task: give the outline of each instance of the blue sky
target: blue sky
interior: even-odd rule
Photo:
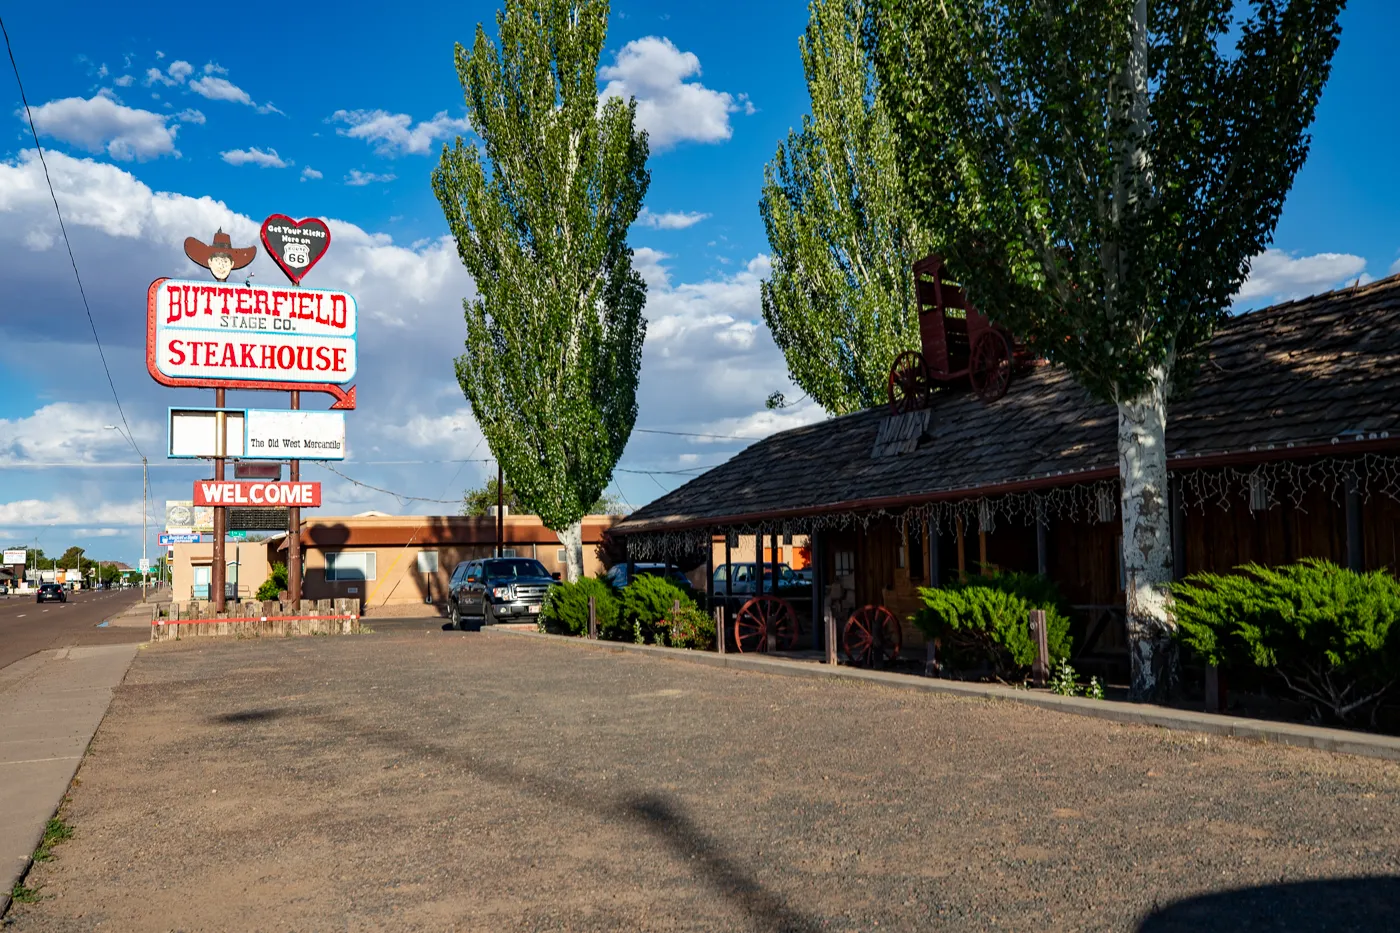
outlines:
[[[273,212],[330,218],[336,240],[306,284],[355,291],[363,307],[360,409],[349,416],[351,460],[338,469],[363,483],[417,497],[453,499],[483,477],[488,465],[434,462],[488,456],[451,373],[461,337],[460,300],[472,287],[452,248],[427,180],[443,140],[463,131],[464,110],[452,60],[452,42],[470,43],[479,20],[493,33],[496,3],[378,4],[227,6],[145,2],[138,17],[122,4],[53,3],[10,6],[4,13],[116,384],[138,443],[151,459],[154,499],[185,498],[206,468],[163,460],[167,405],[212,405],[211,393],[159,388],[145,372],[141,351],[144,285],[157,276],[196,274],[178,246],[186,235],[207,240],[219,224],[247,246],[262,218]],[[756,208],[764,163],[808,106],[796,41],[807,19],[805,3],[616,4],[599,82],[635,96],[654,141],[648,224],[634,228],[632,242],[650,288],[639,427],[752,437],[823,416],[810,405],[775,414],[762,408],[769,391],[794,392],[759,315],[758,282],[766,273],[766,242]],[[95,555],[133,561],[140,553],[140,472],[126,443],[102,426],[117,418],[20,114],[19,93],[8,70],[0,75],[0,128],[0,246],[0,543],[40,542],[50,553],[77,542]],[[1273,251],[1260,258],[1239,305],[1250,306],[1388,274],[1400,255],[1395,168],[1400,121],[1395,96],[1400,4],[1353,0],[1314,132],[1313,151],[1287,203]],[[635,506],[684,481],[681,472],[720,462],[744,442],[638,433],[622,461],[617,491]],[[325,481],[326,513],[452,511],[448,504],[413,503],[308,467],[307,475]],[[276,404],[268,394],[241,393],[232,405]],[[255,281],[276,282],[278,274],[260,257]]]

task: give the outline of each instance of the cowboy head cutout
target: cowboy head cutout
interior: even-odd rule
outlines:
[[[186,238],[184,245],[186,254],[194,262],[209,269],[217,281],[226,281],[232,271],[249,265],[256,257],[257,246],[233,249],[230,237],[220,229],[216,233],[211,244],[207,245],[193,237]]]

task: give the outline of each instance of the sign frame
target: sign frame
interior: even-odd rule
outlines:
[[[321,506],[321,483],[316,481],[204,480],[194,482],[192,500],[196,507],[317,508]],[[216,490],[219,494],[217,498],[212,495]]]
[[[0,560],[0,565],[7,566],[14,566],[23,565],[28,562],[28,552],[24,549],[15,548],[17,549],[5,549],[3,552],[3,560]],[[16,554],[20,554],[20,560],[16,561],[10,559]]]
[[[215,377],[169,376],[160,372],[156,359],[157,339],[157,295],[161,286],[172,278],[167,276],[155,279],[148,288],[146,357],[148,372],[157,383],[170,387],[243,389],[300,392],[318,392],[328,394],[335,398],[332,409],[351,410],[355,408],[355,385],[344,388],[339,384],[327,382],[271,381],[243,379],[222,379]]]
[[[308,409],[224,408],[197,406],[167,406],[167,459],[206,460],[215,459],[215,454],[177,454],[172,452],[173,426],[176,412],[206,412],[212,414],[222,411],[231,419],[241,418],[241,430],[229,433],[229,451],[225,453],[225,459],[233,461],[274,461],[281,462],[290,460],[341,461],[346,460],[346,446],[344,413],[335,411],[321,411]],[[265,416],[306,416],[322,420],[332,416],[340,421],[340,447],[337,455],[329,455],[323,450],[308,448],[304,451],[287,448],[261,448],[254,452],[251,448],[254,421]],[[233,443],[235,437],[242,442],[237,445]],[[236,445],[239,452],[232,452]]]

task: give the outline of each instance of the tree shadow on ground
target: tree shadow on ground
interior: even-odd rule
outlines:
[[[1238,933],[1364,933],[1400,930],[1400,877],[1374,876],[1274,884],[1196,896],[1156,910],[1141,921],[1137,933],[1203,933],[1223,930]]]
[[[284,708],[262,708],[237,711],[221,714],[212,717],[213,721],[225,724],[239,724],[269,721],[283,715],[288,711]]]
[[[453,765],[498,786],[513,787],[529,798],[550,800],[608,820],[617,819],[641,827],[668,847],[677,860],[694,868],[701,879],[720,897],[729,900],[744,912],[757,929],[779,933],[815,933],[820,924],[790,907],[779,894],[767,890],[753,878],[756,874],[725,852],[720,843],[703,832],[676,804],[656,794],[604,794],[533,773],[525,772],[389,727],[367,727],[361,722],[338,716],[321,714],[311,718],[330,727],[338,743],[355,738],[403,753],[428,757]]]

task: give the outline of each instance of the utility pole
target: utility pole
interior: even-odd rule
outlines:
[[[148,543],[148,524],[149,500],[148,461],[129,434],[116,425],[104,425],[105,429],[117,430],[120,435],[127,439],[140,458],[142,466],[143,514],[142,529],[142,558],[149,566],[147,549]],[[147,600],[147,583],[148,573],[142,573],[142,602]],[[221,397],[223,390],[218,390]],[[222,399],[219,404],[222,408]]]
[[[503,470],[498,460],[498,497],[496,521],[496,538],[495,557],[501,557],[503,549]]]

